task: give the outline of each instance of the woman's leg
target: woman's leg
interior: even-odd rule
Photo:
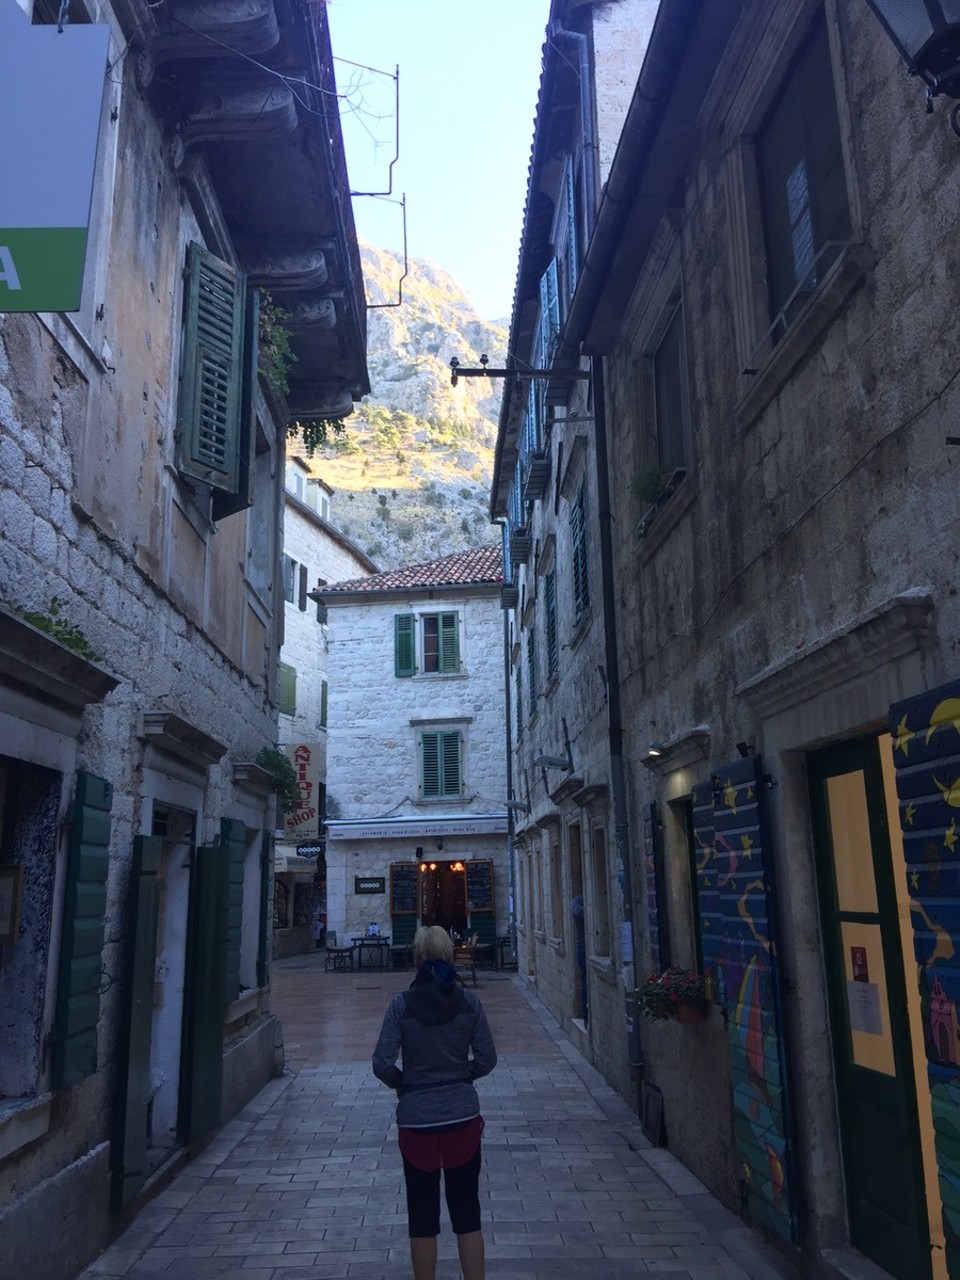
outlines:
[[[404,1158],[403,1164],[407,1198],[408,1226],[414,1280],[435,1280],[437,1257],[437,1237],[440,1227],[440,1170],[422,1171],[417,1169]]]
[[[464,1280],[484,1280],[485,1271],[484,1246],[482,1231],[478,1230],[473,1232],[458,1235],[457,1240],[459,1257]]]
[[[437,1260],[437,1236],[430,1237],[410,1237],[410,1248],[414,1280],[435,1280]]]
[[[481,1150],[478,1145],[476,1153],[465,1165],[444,1171],[444,1192],[453,1230],[457,1236],[458,1250],[464,1280],[484,1280],[485,1271],[484,1244],[480,1223],[479,1188],[479,1176],[481,1165]]]

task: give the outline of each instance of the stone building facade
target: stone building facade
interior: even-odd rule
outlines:
[[[588,372],[594,449],[608,452],[610,540],[605,542],[605,505],[587,513],[593,553],[610,577],[616,642],[609,761],[593,765],[615,799],[622,772],[623,933],[610,965],[617,993],[672,965],[703,972],[709,1001],[703,1022],[643,1021],[635,1062],[618,1015],[590,1002],[586,1030],[573,1035],[697,1177],[814,1275],[939,1280],[960,1275],[957,1154],[960,1108],[954,1030],[958,998],[955,825],[960,694],[955,583],[958,502],[950,482],[957,365],[948,335],[957,270],[957,144],[940,109],[930,116],[880,24],[854,0],[770,3],[663,0],[554,345],[545,387],[560,419],[585,403],[574,379],[561,392],[563,371]],[[581,774],[576,725],[585,693],[561,663],[551,699],[571,730],[570,776]],[[535,472],[509,416],[501,421],[502,493]],[[561,901],[581,886],[582,842],[561,825],[556,857]],[[538,172],[536,141],[523,249],[537,273]],[[526,970],[561,1014],[577,1005],[573,985],[543,983],[540,954]],[[535,309],[522,264],[514,327]],[[592,993],[590,880],[585,877],[586,967]],[[556,510],[563,512],[563,465],[552,433]],[[550,878],[534,876],[529,897],[549,900]],[[542,821],[546,804],[533,785],[530,815]],[[523,787],[523,748],[514,757],[513,788]],[[522,614],[525,577],[514,574]],[[594,776],[582,770],[591,804]]]
[[[491,503],[491,516],[503,522],[510,672],[511,814],[516,860],[519,966],[583,1053],[629,1094],[629,1061],[640,1051],[635,1036],[630,1046],[623,983],[630,987],[630,893],[624,891],[623,787],[610,770],[618,732],[616,717],[616,641],[609,574],[609,496],[606,459],[597,446],[596,408],[589,364],[561,340],[576,296],[600,201],[657,7],[648,0],[625,0],[609,5],[552,4],[544,58],[509,348],[514,354],[502,402]]]
[[[283,835],[275,844],[274,917],[274,955],[280,957],[312,949],[322,939],[326,923],[326,887],[323,826],[326,790],[328,705],[327,639],[328,631],[326,608],[308,593],[328,584],[376,572],[376,565],[336,528],[333,490],[312,473],[310,462],[292,447],[286,459],[283,526],[284,635],[280,655],[279,743],[297,772],[301,788],[301,803],[295,812],[283,815]]]
[[[73,0],[70,23],[55,40],[68,42],[92,21],[109,28],[96,176],[80,307],[70,314],[16,312],[9,271],[0,285],[0,1061],[0,1268],[43,1280],[72,1277],[103,1247],[121,1220],[277,1072],[283,1041],[269,1002],[270,908],[275,816],[274,781],[256,757],[277,742],[277,658],[281,637],[280,526],[285,428],[289,418],[344,412],[366,391],[363,291],[336,114],[324,92],[306,103],[285,85],[288,72],[334,86],[325,12],[285,4],[200,6],[89,5]],[[286,399],[261,375],[257,290],[263,286],[288,313],[295,364]],[[56,7],[22,3],[11,16],[29,27],[57,22]],[[238,45],[256,53],[259,66],[215,56],[209,50]]]
[[[506,836],[506,770],[503,734],[504,708],[503,622],[499,603],[503,567],[499,547],[486,547],[422,564],[331,585],[316,593],[329,614],[329,680],[327,831],[327,919],[339,943],[364,934],[371,925],[399,946],[409,942],[418,924],[441,924],[490,947],[510,926],[511,893]]]

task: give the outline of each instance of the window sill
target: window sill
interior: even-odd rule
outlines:
[[[570,639],[569,645],[570,651],[575,651],[582,642],[590,628],[592,621],[592,614],[588,609],[576,624]]]
[[[246,1017],[251,1013],[257,1010],[261,993],[258,988],[251,988],[227,1007],[225,1018],[225,1022],[228,1026]]]
[[[589,961],[590,970],[600,979],[610,985],[616,985],[617,977],[612,958],[608,956],[590,956]]]
[[[864,244],[850,244],[841,254],[789,327],[781,340],[772,350],[755,374],[745,375],[748,388],[736,406],[735,415],[739,425],[749,427],[761,414],[817,343],[824,331],[867,277],[872,261]]]
[[[8,1099],[0,1104],[0,1161],[28,1144],[42,1137],[49,1131],[52,1095],[47,1094],[27,1099]]]
[[[680,479],[670,493],[646,513],[637,526],[638,554],[641,562],[646,562],[656,553],[692,506],[697,494],[697,490],[690,479]]]
[[[564,957],[566,953],[565,943],[563,938],[558,937],[554,937],[549,940],[550,949],[554,951],[558,957]]]

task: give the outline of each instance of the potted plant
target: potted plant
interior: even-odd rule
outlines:
[[[672,966],[661,973],[653,972],[638,989],[636,994],[639,1011],[652,1020],[674,1019],[683,1022],[699,1022],[705,1017],[709,1009],[704,976],[679,966]]]

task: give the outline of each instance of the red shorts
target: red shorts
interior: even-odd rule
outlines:
[[[483,1117],[477,1116],[465,1123],[452,1128],[446,1126],[432,1129],[400,1128],[398,1134],[400,1151],[405,1160],[419,1170],[428,1172],[442,1168],[446,1169],[457,1168],[469,1162],[478,1149],[484,1127]]]

